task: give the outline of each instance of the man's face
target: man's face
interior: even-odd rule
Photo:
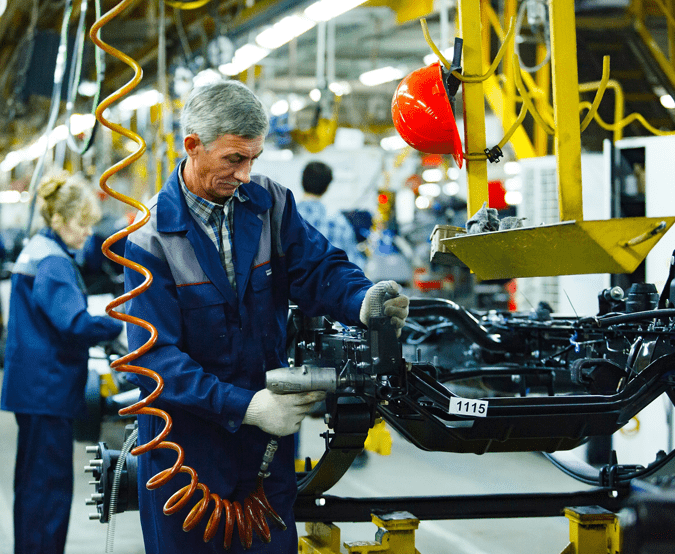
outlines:
[[[189,166],[184,174],[188,190],[214,203],[223,204],[227,198],[231,197],[240,184],[249,182],[252,164],[263,151],[264,136],[248,139],[232,135],[223,135],[213,142],[207,150],[197,135],[186,136],[184,142],[189,158]]]

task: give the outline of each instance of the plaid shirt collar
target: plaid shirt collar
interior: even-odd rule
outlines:
[[[240,192],[238,187],[234,192],[232,196],[226,200],[223,206],[212,202],[201,197],[195,194],[188,189],[183,176],[183,172],[185,159],[178,173],[180,185],[187,203],[189,210],[207,225],[209,224],[214,210],[223,209],[228,210],[232,197],[242,202],[249,200],[247,196]]]

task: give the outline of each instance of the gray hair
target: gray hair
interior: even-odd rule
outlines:
[[[232,80],[217,82],[194,88],[189,95],[183,108],[181,116],[182,135],[196,134],[207,149],[219,137],[227,134],[249,139],[266,136],[269,128],[269,120],[264,107],[256,95],[241,82]]]

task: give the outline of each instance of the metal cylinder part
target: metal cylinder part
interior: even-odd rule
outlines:
[[[271,370],[266,373],[266,388],[271,391],[277,394],[284,394],[314,391],[318,391],[335,392],[337,388],[337,373],[335,369],[329,367],[323,368],[306,365],[296,367],[285,367]]]

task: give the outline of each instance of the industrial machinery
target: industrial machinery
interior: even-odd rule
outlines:
[[[559,454],[581,445],[589,437],[613,434],[662,394],[674,401],[673,309],[665,306],[671,283],[660,300],[654,287],[644,283],[627,292],[613,289],[600,292],[598,314],[592,317],[557,317],[544,304],[532,313],[471,312],[446,299],[413,299],[407,330],[400,340],[385,317],[372,315],[368,329],[348,328],[325,318],[309,319],[292,308],[288,328],[289,367],[268,371],[267,387],[278,392],[327,390],[325,453],[317,464],[298,474],[297,520],[309,522],[370,521],[372,515],[407,511],[420,519],[554,516],[573,506],[582,523],[588,514],[578,508],[592,505],[616,514],[635,482],[663,485],[662,475],[671,475],[674,453],[659,453],[648,467],[623,465],[613,458],[602,468],[570,462]],[[631,220],[584,221],[579,163],[580,127],[590,123],[609,79],[609,61],[603,65],[601,91],[582,125],[576,119],[579,107],[574,59],[574,2],[550,2],[551,53],[554,63],[552,122],[536,121],[554,138],[559,171],[560,224],[448,238],[443,246],[483,279],[598,273],[631,273],[674,222],[674,217]],[[372,498],[339,498],[325,494],[338,482],[362,449],[369,429],[380,418],[422,450],[480,454],[492,452],[545,452],[558,467],[593,488],[576,493]],[[465,111],[465,131],[469,214],[475,213],[486,199],[487,187],[483,82],[492,75],[482,75],[480,2],[464,0],[458,7],[464,49],[462,82]],[[135,458],[130,453],[137,437],[132,425],[122,451],[112,453],[103,442],[90,450],[96,456],[87,470],[94,474],[96,491],[89,502],[97,508],[92,517],[106,523],[118,512],[136,508]],[[533,117],[538,113],[522,83],[516,58],[515,84]],[[638,502],[634,511],[646,528],[655,523]],[[138,143],[137,158],[146,148],[141,138],[115,129]],[[119,298],[110,309],[116,318],[126,319],[112,309],[125,301]],[[641,546],[640,526],[636,525],[636,550]],[[101,185],[109,195],[121,196],[105,186],[106,174]],[[128,202],[148,215],[143,205]],[[146,222],[127,228],[127,235]],[[524,120],[519,116],[513,130]]]
[[[298,476],[297,521],[370,521],[372,513],[410,512],[420,519],[437,519],[556,516],[571,506],[599,506],[615,514],[623,507],[634,483],[663,486],[673,471],[673,453],[659,452],[649,466],[622,465],[615,458],[599,469],[564,454],[593,436],[612,435],[663,393],[675,402],[675,309],[666,307],[666,294],[660,299],[653,284],[634,284],[626,294],[617,287],[600,291],[598,315],[590,317],[559,317],[544,302],[530,313],[473,312],[445,299],[411,298],[410,315],[400,340],[386,317],[372,316],[369,330],[347,327],[323,317],[310,319],[292,307],[288,322],[288,348],[290,367],[268,371],[266,387],[279,393],[312,390],[327,390],[325,453],[314,467],[310,464]],[[543,451],[556,466],[591,488],[575,493],[366,498],[341,498],[325,494],[341,478],[363,447],[367,432],[379,417],[422,450],[467,453]],[[136,508],[135,458],[128,453],[117,469],[119,455],[101,443],[90,450],[97,455],[90,468],[98,481],[90,502],[98,507],[93,517],[107,522],[110,516],[110,495],[117,472],[115,508],[118,512]]]

